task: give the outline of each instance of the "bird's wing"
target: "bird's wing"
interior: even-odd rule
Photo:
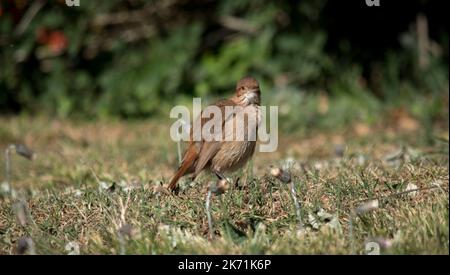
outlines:
[[[195,167],[195,175],[201,172],[207,164],[214,156],[219,150],[221,146],[222,142],[213,140],[214,141],[208,141],[204,140],[201,146],[198,160]],[[225,123],[230,117],[225,117],[225,106],[237,106],[232,100],[227,99],[225,100],[221,100],[213,104],[220,108],[222,115],[220,124],[223,131],[223,127]],[[207,122],[211,120],[218,119],[213,117],[211,118],[202,118],[202,124],[201,122],[202,127]],[[224,132],[221,136],[223,137]]]

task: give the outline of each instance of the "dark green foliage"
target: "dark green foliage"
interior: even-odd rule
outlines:
[[[426,120],[434,121],[445,116],[448,82],[448,39],[443,14],[437,0],[400,2],[394,6],[383,7],[382,12],[367,8],[362,0],[339,5],[331,1],[209,1],[205,0],[187,1],[81,1],[81,7],[67,7],[63,1],[22,1],[7,0],[0,3],[0,112],[44,112],[61,116],[102,116],[143,117],[165,112],[178,96],[216,96],[230,93],[237,79],[248,74],[256,76],[268,93],[283,93],[286,89],[300,94],[322,92],[360,102],[401,102],[426,99],[430,101],[430,110],[419,110],[427,114]],[[424,13],[429,19],[430,39],[433,47],[427,55],[430,65],[419,70],[417,33],[413,27],[418,13]],[[394,18],[396,9],[403,9],[404,19]],[[37,9],[35,16],[30,12]]]

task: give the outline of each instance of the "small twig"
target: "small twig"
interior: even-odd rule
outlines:
[[[426,69],[429,65],[430,61],[429,60],[429,56],[430,42],[429,33],[428,20],[426,16],[422,14],[418,14],[416,20],[416,26],[418,50],[418,54],[419,66],[421,70]]]
[[[210,204],[211,202],[211,198],[212,194],[215,194],[216,196],[220,196],[226,192],[229,188],[230,184],[228,180],[226,179],[221,179],[214,183],[209,186],[205,205],[207,216],[208,221],[209,239],[213,240],[214,236],[213,221],[212,222],[211,208]]]
[[[114,13],[106,14],[100,14],[94,17],[90,24],[98,28],[108,26],[120,25],[137,23],[148,22],[148,21],[153,22],[155,13],[156,14],[166,13],[171,15],[174,10],[172,7],[177,2],[174,0],[168,0],[155,3],[150,3],[139,9],[135,10],[118,12]]]
[[[86,222],[87,224],[88,220],[86,216],[77,205],[76,203],[72,202],[71,204],[76,210],[77,208],[77,210],[82,217],[85,222]]]
[[[378,200],[371,200],[359,205],[351,211],[349,222],[349,235],[351,247],[351,252],[354,256],[356,253],[354,235],[353,231],[354,227],[353,221],[355,220],[357,216],[374,210],[378,209],[379,205],[379,204]]]
[[[298,228],[299,230],[303,230],[303,225],[301,217],[301,210],[300,205],[298,201],[296,193],[295,188],[294,182],[291,181],[290,186],[291,193],[294,203],[296,209],[296,213],[298,221]]]
[[[295,185],[289,172],[282,170],[284,169],[276,168],[272,168],[271,170],[271,174],[279,180],[284,183],[290,185],[290,190],[291,196],[293,200],[297,218],[299,231],[303,230],[303,223],[301,217],[301,209],[300,204],[298,201],[295,188]]]
[[[353,221],[355,218],[355,214],[353,211],[350,216],[349,223],[349,234],[351,250],[351,254],[354,255],[356,254],[355,243],[353,233]]]
[[[11,152],[15,152],[19,155],[28,159],[28,160],[32,160],[34,159],[34,155],[33,151],[29,149],[26,145],[22,144],[11,144],[6,148],[5,153],[5,165],[6,183],[9,193],[10,197],[13,198],[15,193],[12,186],[11,181]]]
[[[432,186],[428,187],[416,189],[413,189],[396,193],[391,194],[384,196],[374,197],[365,199],[357,200],[359,201],[355,201],[351,204],[360,203],[361,203],[374,200],[381,200],[406,194],[414,192],[429,190],[436,189],[438,188],[443,189],[441,186]]]
[[[6,179],[6,183],[8,187],[10,194],[12,194],[12,187],[10,182],[11,180],[11,150],[14,150],[15,146],[14,145],[10,145],[5,151],[5,167]]]
[[[128,193],[127,197],[124,203],[121,197],[118,198],[118,202],[120,213],[120,219],[117,223],[115,222],[119,241],[120,251],[120,255],[125,255],[126,253],[126,243],[127,241],[126,236],[131,237],[132,233],[132,229],[130,225],[126,223],[126,213],[129,205],[130,199],[130,194]]]
[[[212,219],[210,211],[210,206],[211,196],[212,194],[211,187],[208,191],[206,199],[205,207],[206,209],[208,223],[209,237],[211,239],[213,239],[213,226]]]
[[[128,208],[128,206],[130,199],[130,194],[128,193],[125,203],[124,205],[123,201],[121,197],[119,197],[120,215],[120,227],[124,226],[126,223],[126,212]]]
[[[177,146],[178,158],[179,164],[181,167],[182,162],[182,158],[181,147],[181,143],[179,139],[177,142]]]
[[[231,30],[234,30],[240,32],[249,34],[253,34],[257,32],[258,29],[250,23],[250,22],[240,18],[232,16],[224,16],[219,18],[219,23],[225,27]]]
[[[100,179],[99,178],[95,172],[92,167],[89,166],[89,168],[95,179],[96,179],[98,185],[100,183]]]
[[[33,151],[29,149],[26,145],[22,144],[13,144],[9,145],[5,151],[5,155],[6,183],[8,187],[9,193],[10,198],[12,203],[12,210],[14,211],[17,221],[22,227],[27,227],[30,223],[36,230],[37,226],[28,209],[27,205],[26,200],[21,192],[16,193],[11,183],[11,152],[15,151],[17,154],[30,160],[34,160],[34,155]],[[34,247],[33,252],[34,254]]]
[[[39,1],[34,1],[30,8],[29,7],[27,11],[25,14],[15,30],[14,34],[17,36],[21,36],[26,30],[34,18],[46,3],[46,0],[37,0]]]

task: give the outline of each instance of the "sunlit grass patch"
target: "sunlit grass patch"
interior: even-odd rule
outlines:
[[[0,196],[0,254],[28,253],[49,254],[223,254],[363,254],[372,252],[370,243],[377,243],[382,254],[448,254],[448,198],[448,145],[444,141],[429,145],[374,128],[369,136],[355,136],[352,127],[314,136],[300,133],[283,134],[279,151],[269,155],[257,154],[249,167],[231,176],[240,178],[239,184],[231,184],[225,194],[210,197],[214,239],[208,238],[209,229],[204,201],[212,177],[206,173],[201,175],[196,182],[182,181],[179,196],[174,196],[163,188],[177,165],[176,145],[168,139],[162,123],[157,121],[134,122],[103,122],[79,123],[42,120],[7,119],[3,121],[1,135],[9,138],[1,140],[2,150],[11,143],[22,142],[34,150],[36,157],[33,162],[12,154],[10,183],[16,192],[14,196],[2,189]],[[290,173],[300,207],[300,215],[304,230],[299,230],[298,220],[290,186],[271,175],[271,166],[281,167]],[[355,210],[368,201],[377,201],[376,206],[366,211]],[[0,177],[3,181],[6,177],[2,168]]]

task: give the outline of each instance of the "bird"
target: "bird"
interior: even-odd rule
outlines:
[[[233,172],[243,167],[254,155],[256,144],[258,127],[261,122],[261,114],[260,110],[261,98],[261,92],[259,83],[255,78],[247,76],[239,80],[236,85],[234,95],[230,98],[220,100],[206,107],[201,113],[197,119],[201,127],[196,130],[191,129],[189,142],[181,163],[171,180],[168,186],[169,190],[174,191],[178,188],[177,184],[180,178],[186,175],[191,175],[191,180],[194,180],[203,170],[210,170],[220,180],[226,179],[224,175],[225,172]],[[198,140],[194,140],[195,132],[204,130],[205,124],[212,122],[217,122],[222,131],[217,134],[220,138],[208,139],[203,136]],[[202,114],[211,106],[219,109],[222,115],[217,117],[203,117]],[[230,107],[234,108],[235,112],[230,115],[227,111]]]

